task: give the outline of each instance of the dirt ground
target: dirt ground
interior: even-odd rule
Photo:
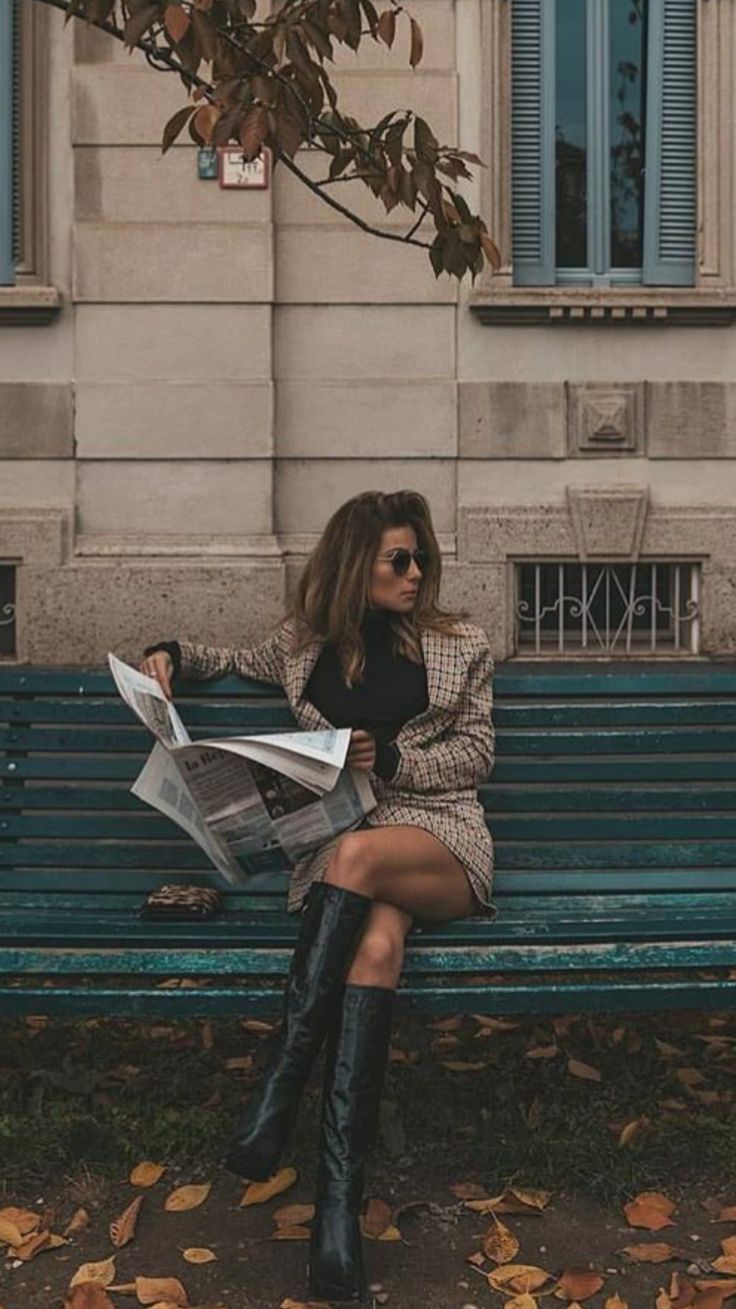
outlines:
[[[287,1301],[306,1302],[306,1240],[272,1240],[274,1210],[286,1203],[312,1203],[312,1179],[307,1176],[263,1206],[239,1207],[243,1185],[217,1167],[205,1176],[214,1183],[205,1204],[182,1214],[163,1211],[164,1198],[173,1186],[200,1180],[171,1170],[146,1193],[134,1243],[115,1252],[116,1285],[130,1283],[136,1276],[180,1278],[191,1305],[237,1309],[276,1309]],[[701,1204],[706,1191],[682,1198],[674,1215],[675,1225],[662,1234],[631,1230],[622,1213],[560,1192],[539,1215],[506,1214],[502,1220],[521,1241],[516,1262],[539,1266],[556,1276],[570,1268],[592,1268],[604,1277],[604,1286],[585,1303],[601,1306],[616,1293],[633,1308],[653,1305],[660,1287],[669,1288],[673,1270],[704,1277],[707,1267],[693,1261],[714,1258],[733,1225],[714,1224]],[[373,1167],[369,1191],[395,1206],[425,1200],[400,1217],[401,1241],[363,1238],[371,1309],[387,1303],[393,1309],[465,1309],[471,1306],[500,1305],[510,1298],[490,1289],[484,1272],[496,1266],[487,1258],[481,1270],[467,1259],[479,1250],[490,1223],[462,1206],[435,1168],[428,1169],[418,1160],[404,1159],[399,1172]],[[53,1229],[61,1232],[80,1203],[90,1212],[90,1226],[69,1245],[41,1253],[28,1263],[8,1261],[0,1273],[1,1309],[57,1309],[78,1266],[110,1257],[109,1224],[138,1192],[125,1181],[118,1186],[88,1178],[65,1181],[42,1195],[6,1194],[3,1204],[56,1209],[59,1218]],[[666,1239],[682,1256],[664,1264],[633,1264],[622,1250],[625,1245]],[[191,1246],[209,1248],[218,1259],[199,1267],[185,1262],[180,1252]],[[734,1194],[721,1188],[707,1188],[709,1197],[727,1204]],[[111,1294],[115,1306],[137,1304],[136,1296]]]
[[[529,1023],[479,1043],[477,1026],[467,1017],[455,1035],[414,1020],[398,1023],[393,1040],[398,1049],[417,1053],[417,1063],[393,1062],[385,1106],[404,1117],[398,1148],[390,1149],[391,1123],[386,1119],[367,1174],[366,1197],[384,1202],[396,1230],[394,1239],[363,1238],[371,1309],[484,1309],[534,1309],[545,1304],[565,1270],[598,1272],[602,1283],[551,1300],[602,1309],[719,1309],[723,1298],[691,1293],[687,1282],[727,1276],[709,1262],[730,1253],[736,1278],[736,1220],[715,1221],[719,1208],[736,1206],[733,1145],[736,1018],[695,1015],[661,1023]],[[85,1209],[89,1224],[64,1243],[25,1260],[0,1255],[0,1309],[63,1309],[71,1280],[81,1265],[114,1258],[113,1309],[156,1303],[137,1294],[135,1278],[179,1278],[188,1304],[199,1309],[297,1309],[307,1301],[306,1267],[308,1231],[276,1241],[274,1215],[285,1206],[312,1204],[316,1166],[315,1127],[320,1070],[315,1071],[290,1160],[297,1170],[292,1184],[263,1203],[242,1206],[246,1184],[223,1170],[214,1148],[203,1148],[207,1126],[229,1128],[231,1112],[217,1098],[238,1074],[219,1066],[231,1050],[220,1031],[198,1052],[199,1029],[192,1025],[189,1047],[178,1039],[172,1047],[183,1079],[174,1092],[165,1072],[172,1060],[159,1029],[118,1035],[104,1054],[88,1043],[97,1038],[95,1026],[66,1033],[62,1049],[77,1050],[81,1067],[103,1071],[106,1061],[149,1059],[149,1082],[138,1093],[138,1118],[116,1120],[125,1103],[124,1081],[99,1083],[85,1092],[90,1125],[114,1121],[166,1123],[166,1109],[189,1088],[198,1135],[189,1163],[177,1163],[176,1150],[159,1152],[163,1175],[149,1188],[134,1186],[125,1164],[106,1171],[80,1160],[46,1169],[43,1185],[17,1171],[3,1184],[0,1164],[0,1220],[11,1206],[46,1215],[51,1232],[62,1234],[77,1210]],[[69,1073],[52,1074],[59,1057],[52,1024],[34,1040],[6,1040],[3,1074],[8,1106],[0,1128],[37,1136],[68,1093]],[[482,1245],[502,1225],[519,1241],[518,1250],[501,1261],[542,1267],[552,1278],[533,1300],[491,1288],[487,1276],[499,1267]],[[622,1204],[653,1188],[664,1193],[675,1206],[662,1231],[630,1226]],[[460,1197],[496,1196],[510,1187],[549,1194],[541,1208],[520,1212],[474,1213]],[[142,1202],[133,1239],[116,1249],[109,1227],[139,1195]],[[163,1202],[177,1187],[209,1184],[211,1190],[197,1207],[174,1213]],[[485,1052],[485,1069],[444,1068],[430,1052],[437,1041],[459,1045],[439,1046],[439,1058]],[[606,1188],[570,1185],[573,1167],[584,1184],[597,1174],[609,1182],[619,1168],[618,1200],[595,1200]],[[664,1262],[636,1262],[623,1247],[670,1245]],[[642,1112],[650,1126],[624,1150],[618,1139],[620,1128]],[[600,1084],[588,1079],[585,1064],[565,1067],[566,1054],[597,1063],[604,1074]],[[188,1263],[183,1254],[194,1246],[216,1256],[207,1263]],[[562,1043],[557,1058],[528,1058],[549,1053],[552,1038]],[[157,1158],[139,1151],[136,1137],[132,1158]],[[49,1086],[53,1075],[67,1090]],[[160,1108],[152,1097],[161,1085]],[[733,1252],[720,1243],[734,1238]],[[80,1299],[70,1309],[88,1309]]]

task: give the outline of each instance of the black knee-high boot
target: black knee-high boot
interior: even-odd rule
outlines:
[[[290,966],[285,994],[282,1023],[269,1055],[263,1078],[253,1095],[222,1161],[225,1169],[250,1180],[265,1180],[274,1175],[291,1132],[301,1094],[339,1001],[346,976],[372,904],[372,898],[338,885],[321,881],[312,883],[300,933]]]
[[[309,1250],[309,1293],[314,1299],[355,1302],[367,1299],[359,1217],[362,1203],[366,1160],[376,1137],[381,1093],[387,1064],[390,1034],[396,991],[388,988],[347,984],[344,989],[341,1015],[328,1034],[325,1058],[322,1119],[315,1210]]]

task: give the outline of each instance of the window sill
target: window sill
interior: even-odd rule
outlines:
[[[44,325],[53,321],[61,309],[62,299],[60,291],[55,287],[47,285],[22,285],[0,286],[0,325]]]
[[[569,287],[551,288],[505,288],[496,292],[486,289],[478,292],[470,298],[469,307],[482,324],[519,326],[601,324],[605,325],[726,326],[736,321],[736,288],[717,290],[713,288],[646,288],[594,289],[587,287],[577,289]]]

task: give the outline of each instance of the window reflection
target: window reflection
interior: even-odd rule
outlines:
[[[644,132],[644,81],[647,13],[647,0],[609,0],[610,104],[610,166],[611,267],[640,268],[643,260]]]
[[[586,51],[586,18],[587,0],[557,0],[556,8],[555,149],[556,179],[556,262],[558,267],[583,268],[587,266],[587,168],[586,145],[587,120]]]

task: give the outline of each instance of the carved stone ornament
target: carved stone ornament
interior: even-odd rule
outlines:
[[[570,385],[568,413],[568,453],[572,456],[600,455],[610,457],[619,454],[644,454],[644,398],[642,384],[606,385]]]
[[[649,502],[648,488],[622,486],[617,488],[567,488],[568,507],[578,555],[581,560],[601,558],[636,560],[639,556]]]

